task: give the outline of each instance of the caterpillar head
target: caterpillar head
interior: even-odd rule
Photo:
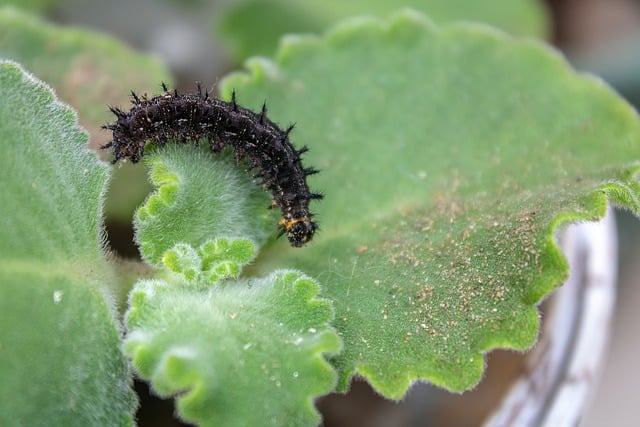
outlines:
[[[317,225],[310,219],[312,218],[302,218],[291,220],[281,220],[280,225],[283,233],[286,233],[289,243],[295,247],[300,247],[311,241],[317,227]]]

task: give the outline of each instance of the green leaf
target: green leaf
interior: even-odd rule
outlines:
[[[207,283],[216,282],[228,278],[235,278],[239,276],[242,267],[252,260],[255,255],[256,249],[255,244],[249,240],[239,239],[231,241],[220,238],[213,241],[207,241],[196,250],[186,243],[178,243],[171,249],[165,252],[162,261],[169,270],[182,276],[182,280],[200,283]]]
[[[0,311],[2,315],[0,326],[0,373],[2,380],[0,387],[0,426],[133,426],[137,399],[131,388],[131,375],[119,347],[120,337],[104,295],[84,280],[74,278],[67,274],[26,261],[18,268],[7,267],[8,260],[2,257],[0,272]],[[26,271],[29,266],[34,272]]]
[[[86,30],[53,25],[35,16],[10,7],[0,7],[0,58],[10,58],[22,64],[39,78],[49,83],[61,99],[78,110],[80,124],[90,132],[90,145],[95,148],[111,139],[111,134],[99,127],[115,118],[108,110],[107,105],[125,106],[128,102],[128,94],[132,88],[141,93],[156,93],[160,88],[160,81],[171,82],[170,75],[155,57],[140,54],[122,43],[110,37]],[[143,199],[150,189],[145,179],[143,169],[126,166],[115,169],[115,176],[110,186],[110,195],[105,209],[109,217],[130,220],[134,209]]]
[[[134,366],[142,377],[151,381],[155,391],[163,397],[180,393],[177,404],[180,417],[203,426],[238,425],[283,426],[304,426],[318,424],[319,417],[312,404],[313,397],[330,392],[335,385],[336,373],[323,358],[323,354],[336,354],[340,349],[340,340],[328,324],[333,315],[328,301],[316,298],[319,288],[316,282],[295,271],[279,271],[263,279],[217,283],[215,289],[193,286],[193,282],[140,281],[130,296],[130,309],[127,315],[128,336],[125,343],[125,351],[132,357]]]
[[[58,261],[67,263],[71,260],[84,260],[93,262],[102,258],[101,243],[102,236],[101,211],[101,201],[108,176],[108,168],[86,149],[87,134],[76,124],[76,115],[71,109],[57,101],[49,88],[25,73],[15,63],[2,61],[2,90],[4,103],[0,104],[1,124],[0,141],[3,145],[2,165],[0,174],[3,190],[0,194],[0,206],[4,210],[1,216],[3,223],[0,253],[7,258],[45,262]]]
[[[119,350],[119,333],[102,287],[112,276],[102,251],[102,199],[108,177],[108,168],[86,149],[87,135],[79,126],[74,112],[55,98],[52,90],[11,62],[0,61],[0,91],[4,99],[0,106],[0,142],[3,154],[0,158],[0,181],[4,189],[0,192],[0,310],[3,320],[0,325],[0,425],[55,425],[76,426],[99,425],[132,425],[136,402],[126,361]]]
[[[417,12],[405,11],[388,21],[362,20],[345,23],[321,38],[290,37],[282,45],[275,62],[254,59],[246,64],[250,72],[231,76],[220,85],[224,97],[235,89],[242,104],[255,109],[267,98],[273,121],[297,123],[292,142],[312,148],[303,163],[323,170],[310,183],[327,194],[325,200],[313,206],[322,230],[306,248],[294,249],[281,242],[258,259],[255,269],[264,273],[276,266],[296,267],[323,283],[323,295],[335,302],[335,324],[345,343],[344,351],[333,361],[341,373],[340,389],[345,390],[352,374],[361,373],[385,396],[400,399],[414,379],[422,378],[457,392],[474,386],[482,376],[484,352],[497,347],[525,349],[533,344],[539,329],[536,303],[567,278],[568,264],[553,241],[556,230],[570,222],[600,219],[608,200],[639,213],[638,167],[640,127],[635,110],[598,80],[574,72],[556,52],[539,42],[515,39],[483,26],[468,24],[436,26]]]
[[[478,1],[456,0],[427,0],[381,1],[373,2],[366,0],[328,0],[320,2],[303,2],[292,0],[235,0],[225,11],[220,22],[220,32],[229,42],[232,54],[239,60],[255,55],[272,55],[281,36],[292,33],[321,33],[336,22],[351,17],[363,15],[383,17],[403,7],[411,7],[428,14],[436,22],[441,23],[462,20],[484,22],[498,27],[517,35],[523,35],[543,37],[548,34],[548,20],[543,7],[540,2],[529,0],[488,0]]]
[[[135,217],[136,237],[142,256],[152,265],[160,265],[164,253],[178,243],[187,243],[193,246],[202,245],[213,237],[243,238],[258,243],[264,243],[275,228],[277,221],[274,214],[265,208],[270,205],[268,195],[252,182],[249,175],[235,166],[235,162],[228,156],[216,156],[203,147],[171,145],[155,151],[144,157],[150,169],[150,180],[157,189],[137,211]],[[251,258],[256,251],[254,247]]]

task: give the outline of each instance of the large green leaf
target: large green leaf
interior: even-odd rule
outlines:
[[[75,113],[55,98],[51,90],[12,62],[2,61],[0,65],[0,91],[4,99],[0,106],[0,143],[3,154],[0,160],[0,254],[0,374],[0,425],[46,426],[132,425],[136,401],[130,386],[131,378],[127,364],[119,350],[119,333],[102,287],[113,277],[102,251],[102,202],[109,171],[86,147],[87,135],[77,124]]]
[[[238,59],[243,59],[253,55],[272,55],[281,36],[290,33],[321,33],[334,24],[349,17],[364,15],[383,17],[403,7],[411,7],[428,14],[436,22],[441,23],[462,20],[484,22],[506,30],[513,34],[543,37],[548,33],[548,24],[543,6],[538,1],[526,0],[405,0],[401,1],[393,0],[376,1],[366,0],[328,0],[320,2],[302,2],[294,0],[234,0],[221,16],[220,31],[230,44],[232,54]]]
[[[483,26],[464,24],[437,27],[420,14],[406,10],[389,21],[358,20],[345,23],[321,38],[291,36],[281,47],[275,62],[255,59],[246,64],[250,71],[229,77],[221,85],[224,97],[235,88],[240,101],[255,109],[267,98],[274,121],[298,123],[292,141],[311,146],[305,163],[324,170],[310,184],[326,193],[326,199],[315,207],[322,230],[305,249],[292,249],[282,242],[258,258],[256,269],[266,272],[276,265],[296,267],[318,279],[337,308],[335,325],[345,342],[344,351],[334,361],[341,372],[343,390],[352,374],[361,373],[386,397],[400,398],[414,379],[423,378],[452,390],[464,390],[476,384],[482,375],[484,352],[496,347],[524,349],[532,345],[538,332],[537,302],[567,277],[567,263],[553,241],[558,226],[577,220],[596,220],[604,214],[607,199],[638,213],[637,160],[640,156],[640,128],[635,111],[600,81],[574,72],[556,52],[539,42],[518,40]]]

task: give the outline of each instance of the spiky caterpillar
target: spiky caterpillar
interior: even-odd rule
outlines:
[[[283,130],[266,117],[266,105],[259,114],[238,105],[234,93],[230,102],[211,97],[208,92],[204,92],[198,83],[196,94],[180,94],[176,91],[170,92],[163,83],[164,94],[150,98],[131,92],[132,108],[126,112],[118,108],[110,107],[117,120],[102,127],[113,132],[113,140],[102,146],[103,149],[112,148],[115,163],[122,159],[128,159],[136,164],[143,156],[146,145],[151,142],[161,147],[169,143],[196,143],[206,139],[212,151],[216,153],[231,146],[238,161],[246,161],[250,170],[257,170],[253,178],[260,178],[264,187],[270,191],[273,199],[272,206],[281,208],[282,217],[278,224],[280,230],[279,235],[286,234],[291,246],[300,247],[311,240],[317,227],[309,208],[310,200],[323,198],[322,194],[310,192],[305,177],[318,172],[315,168],[303,168],[300,155],[308,150],[306,146],[296,150],[288,138],[293,126]]]

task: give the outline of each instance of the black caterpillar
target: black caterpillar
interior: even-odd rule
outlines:
[[[260,178],[264,187],[270,190],[273,199],[271,207],[280,207],[283,216],[278,224],[280,236],[286,233],[291,246],[299,247],[311,241],[317,226],[309,209],[310,200],[323,198],[322,194],[310,192],[306,180],[307,176],[317,173],[316,168],[303,168],[300,155],[309,150],[305,145],[297,151],[288,139],[293,126],[283,130],[266,117],[266,104],[259,114],[238,105],[234,91],[230,103],[213,97],[198,84],[196,94],[180,94],[175,90],[171,93],[163,82],[164,93],[151,99],[131,92],[133,107],[127,112],[115,107],[109,107],[118,119],[102,127],[113,132],[113,139],[100,148],[112,148],[115,163],[122,159],[129,159],[136,164],[143,156],[145,147],[150,141],[161,147],[170,142],[196,144],[203,139],[207,141],[212,151],[216,153],[231,146],[238,161],[247,160],[249,170],[257,170],[253,178]]]

